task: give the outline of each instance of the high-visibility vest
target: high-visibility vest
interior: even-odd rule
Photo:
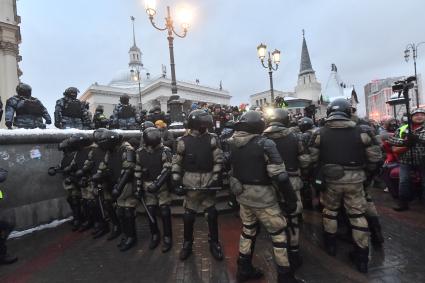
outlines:
[[[0,191],[0,200],[3,199],[3,194],[1,190]]]
[[[404,133],[406,132],[408,128],[408,124],[402,126],[398,129],[400,129],[399,132],[399,138],[403,138]]]

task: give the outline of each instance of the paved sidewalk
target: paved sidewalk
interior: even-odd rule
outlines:
[[[138,218],[138,228],[139,242],[136,248],[124,253],[119,252],[116,246],[116,241],[107,243],[106,239],[93,240],[89,232],[81,233],[70,231],[69,225],[65,224],[53,229],[38,232],[9,242],[10,251],[17,254],[20,259],[16,264],[8,266],[0,266],[0,283],[15,282],[120,282],[162,282],[194,283],[201,282],[235,282],[236,262],[238,251],[238,243],[241,224],[238,217],[232,213],[219,216],[220,236],[226,256],[224,262],[218,262],[211,258],[208,249],[208,234],[206,220],[202,217],[198,217],[195,226],[195,235],[194,254],[185,262],[178,261],[178,254],[181,246],[183,229],[182,218],[173,218],[174,247],[170,253],[162,254],[159,246],[155,251],[148,250],[149,232],[145,217]],[[405,213],[394,213],[391,208],[392,203],[389,195],[384,193],[375,193],[377,206],[380,213],[386,242],[382,250],[371,249],[370,273],[366,275],[358,273],[348,260],[349,243],[342,240],[338,242],[338,254],[336,258],[328,257],[322,249],[321,232],[321,218],[319,212],[309,211],[304,212],[304,221],[301,239],[301,249],[304,259],[304,265],[296,274],[309,282],[425,282],[425,207],[418,203],[412,205],[412,210]],[[257,282],[276,282],[276,278],[271,251],[271,243],[268,235],[262,232],[257,242],[254,263],[266,271],[265,279]]]

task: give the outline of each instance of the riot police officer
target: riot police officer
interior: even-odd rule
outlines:
[[[113,112],[113,123],[117,128],[127,130],[134,130],[139,128],[140,120],[140,116],[136,110],[134,106],[129,103],[130,97],[127,95],[122,95],[120,98],[120,102],[115,108]]]
[[[88,207],[93,203],[88,200],[93,199],[92,192],[88,178],[85,172],[88,170],[84,168],[85,161],[88,159],[88,155],[92,148],[90,146],[92,142],[89,137],[82,134],[75,134],[70,137],[70,142],[75,149],[75,153],[71,162],[68,166],[64,168],[64,172],[65,172],[69,175],[74,187],[79,193],[79,204],[80,218],[80,226],[78,231],[83,232],[89,229],[93,226],[93,210]]]
[[[17,95],[10,98],[6,101],[5,114],[5,123],[8,128],[11,129],[12,125],[18,128],[25,128],[29,129],[38,128],[45,129],[46,127],[43,121],[43,117],[47,124],[51,124],[51,118],[46,109],[43,105],[38,99],[31,96],[32,89],[28,84],[20,83],[16,88]]]
[[[302,216],[303,205],[301,199],[301,190],[303,186],[303,183],[300,177],[302,168],[307,168],[310,164],[310,159],[308,154],[306,154],[302,143],[294,132],[288,128],[289,124],[289,116],[288,111],[281,108],[275,108],[270,115],[267,116],[268,128],[264,131],[264,135],[272,140],[276,143],[276,147],[280,155],[284,162],[292,186],[297,196],[297,208],[295,212],[285,215],[289,226],[288,233],[289,238],[288,257],[290,262],[291,268],[296,269],[302,265],[302,259],[299,252],[299,220]]]
[[[159,120],[165,121],[165,114],[161,111],[161,107],[160,106],[156,106],[151,109],[149,114],[147,118],[150,121],[154,123]]]
[[[0,221],[0,265],[7,264],[11,264],[17,261],[19,259],[15,256],[13,256],[7,253],[7,250],[6,241],[9,236],[10,233],[13,229],[13,225],[9,224],[9,223],[4,221]],[[7,176],[7,171],[1,168],[0,169],[0,183],[2,183],[6,180]],[[2,191],[0,189],[0,202],[2,201],[4,196],[3,195]]]
[[[231,149],[230,153],[231,173],[230,183],[232,192],[235,194],[240,205],[240,215],[243,226],[240,239],[237,277],[238,283],[253,279],[258,279],[263,276],[263,272],[252,265],[252,260],[256,238],[261,223],[264,225],[271,237],[273,244],[273,250],[278,273],[278,282],[299,282],[294,276],[293,272],[290,268],[287,251],[286,221],[278,204],[277,191],[276,193],[271,182],[275,182],[279,192],[283,194],[285,201],[283,207],[288,214],[295,213],[297,206],[297,197],[293,189],[281,157],[273,141],[261,135],[265,127],[265,123],[260,113],[255,111],[248,111],[240,117],[239,121],[235,125],[235,133],[229,141]]]
[[[337,215],[342,201],[351,225],[354,244],[354,250],[350,253],[350,257],[360,272],[366,273],[368,269],[369,239],[368,223],[365,217],[366,205],[363,183],[366,179],[366,174],[375,171],[382,157],[379,145],[374,144],[374,137],[350,120],[351,112],[351,104],[345,99],[336,99],[328,106],[326,124],[314,133],[312,140],[313,148],[310,149],[313,161],[319,162],[320,170],[316,182],[324,183],[321,194],[321,202],[324,206],[323,213],[323,218],[325,249],[329,255],[335,256],[336,250]]]
[[[94,116],[93,117],[93,123],[92,121],[93,127],[94,129],[105,128],[107,128],[109,124],[109,120],[104,114],[104,107],[101,105],[100,105],[96,107]]]
[[[221,174],[223,162],[223,153],[219,146],[218,138],[213,134],[209,133],[207,129],[212,127],[212,117],[206,112],[202,110],[196,110],[189,113],[187,125],[189,130],[187,134],[180,138],[177,143],[176,154],[173,158],[172,173],[172,181],[175,192],[180,195],[185,195],[184,207],[185,211],[183,218],[184,226],[184,238],[183,247],[180,253],[180,259],[185,260],[191,255],[193,242],[193,228],[197,211],[202,208],[207,216],[209,231],[209,239],[210,251],[214,258],[218,260],[223,260],[223,255],[222,248],[219,241],[218,234],[218,212],[215,206],[216,189],[221,187]]]
[[[79,129],[83,129],[83,125],[87,124],[88,115],[87,110],[84,103],[77,99],[79,91],[76,87],[69,87],[63,92],[64,97],[56,101],[55,112],[55,126],[60,129],[73,128]]]
[[[134,173],[135,161],[135,154],[134,150],[128,142],[124,141],[122,136],[110,130],[105,130],[97,142],[99,146],[107,151],[105,155],[104,164],[100,164],[97,175],[105,176],[109,176],[108,181],[112,188],[111,195],[116,201],[117,206],[116,211],[124,236],[118,245],[121,251],[126,251],[135,245],[137,241],[136,229],[135,225],[136,209],[140,204],[136,197],[132,182]]]
[[[143,146],[136,151],[136,166],[135,173],[137,190],[140,198],[143,198],[145,202],[152,219],[148,219],[151,233],[151,240],[149,246],[150,249],[155,249],[158,245],[160,241],[160,232],[157,224],[156,213],[159,207],[163,225],[163,243],[162,252],[168,252],[172,246],[172,237],[171,214],[170,206],[171,200],[169,189],[167,184],[171,173],[171,168],[172,156],[171,149],[165,146],[161,142],[161,134],[159,129],[153,128],[148,128],[143,131]]]

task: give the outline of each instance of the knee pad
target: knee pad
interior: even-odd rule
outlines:
[[[210,219],[216,219],[218,216],[218,212],[215,206],[212,206],[205,209],[205,213],[207,214],[207,218]]]
[[[124,213],[125,217],[135,217],[135,209],[133,208],[126,207],[128,208],[122,208],[124,209]]]
[[[162,217],[167,217],[171,216],[171,210],[169,206],[167,205],[162,205],[164,206],[160,206],[160,209]]]
[[[257,222],[254,223],[249,225],[243,224],[242,236],[247,239],[249,239],[254,240],[259,232],[260,228],[260,227]]]

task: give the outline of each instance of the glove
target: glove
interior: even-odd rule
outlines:
[[[49,125],[53,122],[50,120],[46,120],[46,122],[45,123]]]
[[[119,191],[118,184],[115,184],[111,193],[112,197],[115,199],[116,199],[120,196],[121,192]]]
[[[210,187],[221,187],[222,185],[222,175],[220,174],[215,174],[213,177],[213,179],[209,186]]]
[[[156,182],[152,182],[147,188],[147,191],[150,193],[157,193],[160,188],[157,184]]]
[[[295,201],[286,201],[286,200],[282,203],[280,203],[280,206],[282,210],[283,210],[285,214],[289,215],[294,213],[297,209],[297,202]]]
[[[181,185],[174,187],[174,193],[179,196],[184,196],[186,193],[186,191],[182,185]]]
[[[8,129],[12,129],[12,122],[10,121],[6,121],[5,124],[6,125]]]

